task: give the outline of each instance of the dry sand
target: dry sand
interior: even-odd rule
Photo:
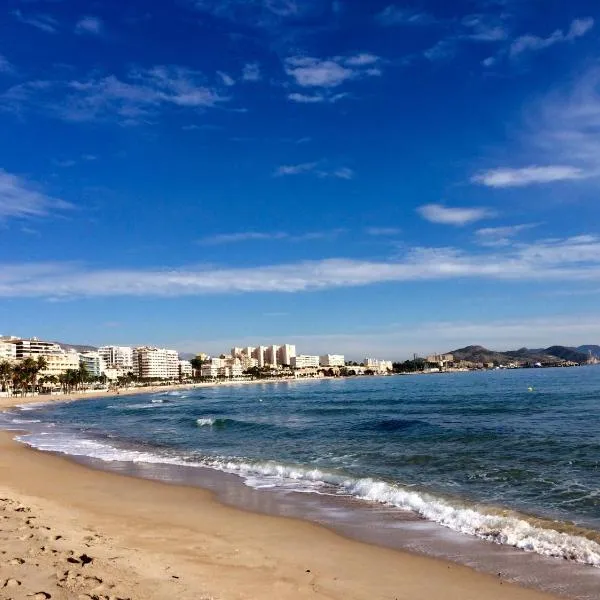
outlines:
[[[325,598],[332,600],[548,600],[554,596],[508,584],[499,577],[493,577],[447,562],[382,548],[348,539],[320,526],[298,520],[254,514],[219,504],[208,491],[97,471],[58,456],[35,451],[13,441],[10,433],[0,433],[0,596],[1,600],[85,599],[108,600],[125,599],[279,599],[286,600]]]

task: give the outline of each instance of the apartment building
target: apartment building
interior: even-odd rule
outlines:
[[[75,351],[69,351],[57,354],[39,355],[30,356],[36,358],[42,355],[46,362],[46,368],[39,372],[39,376],[53,376],[57,377],[69,370],[79,370],[80,366],[80,355]]]
[[[65,352],[62,347],[55,343],[42,341],[35,337],[28,339],[19,339],[14,341],[16,349],[16,358],[19,360],[30,357],[35,358],[39,356],[61,355]]]
[[[179,375],[179,357],[177,351],[147,346],[133,348],[133,368],[138,377],[145,379],[178,379]]]
[[[94,377],[100,377],[106,373],[107,369],[107,365],[104,359],[98,351],[94,352],[84,352],[79,355],[80,365],[84,367],[89,374]]]
[[[345,359],[344,355],[336,355],[326,354],[328,355],[323,355],[319,357],[319,361],[321,366],[326,367],[341,367],[345,366]]]
[[[17,355],[16,352],[16,345],[10,342],[0,341],[0,361],[6,361],[4,360],[12,361],[16,360]]]
[[[179,360],[179,374],[181,378],[191,378],[193,375],[193,368],[191,362],[186,360]]]
[[[291,357],[291,366],[296,369],[301,369],[313,367],[319,367],[319,356],[303,355]]]
[[[264,367],[266,363],[266,356],[267,346],[259,346],[255,348],[252,353],[251,356],[257,360],[257,366],[260,368]]]
[[[392,371],[393,367],[392,361],[381,360],[370,358],[365,358],[363,362],[363,366],[368,369],[377,372],[384,373],[388,371]]]
[[[129,371],[133,369],[133,350],[131,347],[123,346],[104,346],[97,349],[100,355],[106,363],[107,367],[125,372]]]
[[[279,347],[277,355],[278,360],[278,364],[283,365],[291,365],[291,359],[296,356],[296,345],[285,344]]]
[[[278,354],[280,347],[279,345],[271,345],[266,348],[265,355],[265,364],[271,366],[275,367],[279,364],[278,361]]]

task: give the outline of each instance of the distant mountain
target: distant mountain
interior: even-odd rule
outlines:
[[[543,363],[552,362],[559,360],[583,363],[587,361],[588,357],[587,353],[582,352],[578,349],[562,346],[553,346],[543,349],[533,349],[523,348],[516,350],[501,352],[490,350],[483,347],[474,345],[449,352],[458,360],[476,363],[490,363],[505,364],[513,362]]]
[[[57,341],[53,341],[52,343],[59,344],[63,349],[68,350],[74,350],[78,352],[82,352],[97,351],[97,347],[89,345],[70,344]]]
[[[583,353],[588,354],[588,352],[592,352],[590,353],[597,358],[600,358],[600,346],[598,345],[583,345],[576,348],[578,351]]]
[[[178,354],[181,360],[191,360],[196,357],[196,353],[182,352]]]

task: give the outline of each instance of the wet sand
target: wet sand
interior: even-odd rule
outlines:
[[[12,440],[12,434],[0,433],[0,514],[3,518],[0,536],[1,599],[49,598],[148,599],[182,598],[289,599],[318,598],[338,599],[455,600],[543,600],[555,596],[513,585],[496,576],[488,575],[441,560],[419,556],[348,539],[321,526],[291,518],[257,514],[223,505],[211,493],[195,487],[169,484],[95,470],[57,456],[34,451]]]

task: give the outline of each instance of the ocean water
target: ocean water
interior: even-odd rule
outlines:
[[[412,514],[459,533],[538,554],[600,567],[600,367],[566,368],[370,378],[212,387],[133,396],[119,396],[76,403],[26,407],[2,415],[3,425],[31,431],[21,439],[39,449],[102,460],[203,467],[235,474],[247,485],[262,490],[285,490],[356,499],[368,506],[377,506]]]

